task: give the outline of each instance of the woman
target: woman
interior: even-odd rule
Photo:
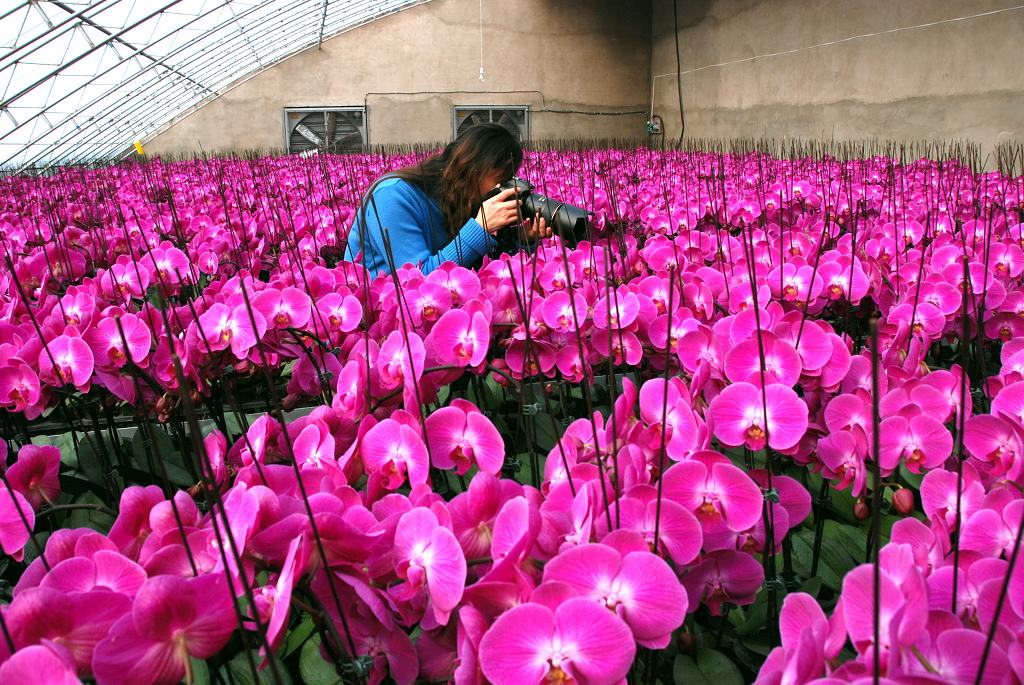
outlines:
[[[349,234],[345,258],[354,261],[361,255],[361,261],[373,276],[407,264],[417,265],[425,275],[448,260],[464,266],[473,266],[496,245],[495,233],[519,221],[518,201],[512,189],[507,189],[488,199],[482,199],[492,189],[513,177],[522,163],[523,153],[520,144],[508,130],[497,124],[488,123],[470,127],[439,154],[379,178],[364,198]],[[529,240],[551,236],[551,231],[541,217],[536,223],[527,219],[521,236]]]

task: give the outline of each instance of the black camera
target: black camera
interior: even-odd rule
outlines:
[[[524,219],[532,219],[538,216],[542,217],[555,234],[559,235],[570,247],[574,247],[580,240],[591,239],[590,211],[545,196],[534,191],[534,186],[527,181],[519,178],[513,178],[487,193],[482,199],[486,200],[510,188],[517,189],[517,196],[521,203],[521,213]],[[501,251],[510,251],[515,249],[518,228],[511,226],[500,230],[497,237]]]

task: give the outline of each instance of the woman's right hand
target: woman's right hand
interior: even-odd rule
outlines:
[[[481,224],[489,233],[494,234],[499,230],[520,220],[520,216],[518,207],[519,201],[515,196],[516,188],[509,188],[484,201],[476,217],[477,222]]]

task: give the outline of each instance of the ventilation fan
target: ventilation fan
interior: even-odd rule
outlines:
[[[366,146],[365,112],[361,109],[287,110],[286,115],[289,153],[313,151],[334,152],[357,152]]]
[[[463,108],[455,108],[454,132],[457,137],[465,128],[481,123],[498,123],[510,131],[520,140],[528,139],[528,107],[465,107]]]

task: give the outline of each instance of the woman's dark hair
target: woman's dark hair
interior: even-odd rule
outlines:
[[[452,236],[456,233],[466,221],[474,215],[479,205],[479,184],[484,175],[496,169],[503,172],[502,182],[514,176],[523,161],[522,147],[516,137],[507,128],[495,123],[482,123],[467,128],[439,154],[427,158],[417,164],[400,169],[390,174],[418,186],[437,201]]]

